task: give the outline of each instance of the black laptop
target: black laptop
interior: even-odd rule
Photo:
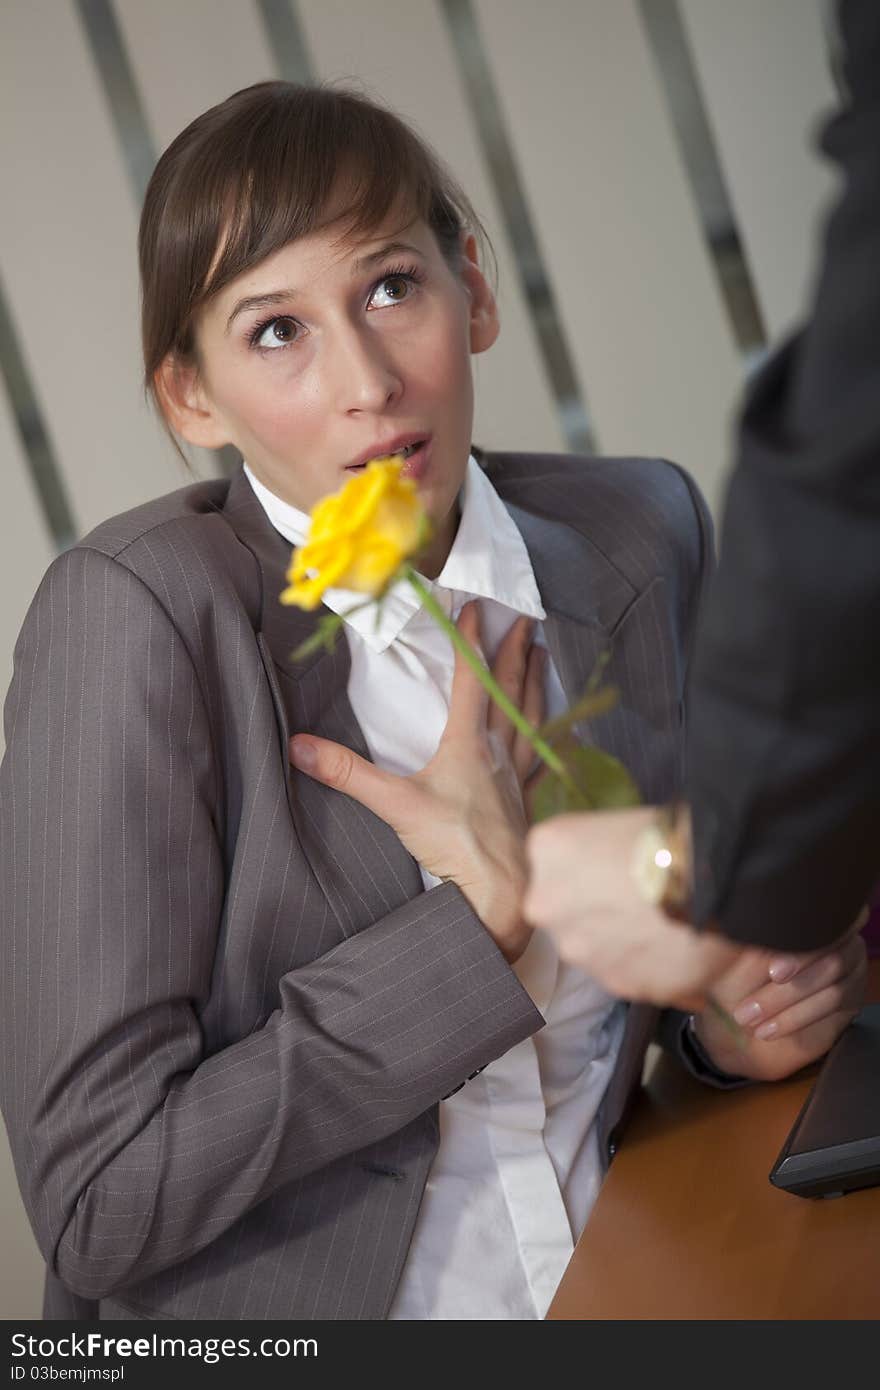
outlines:
[[[803,1197],[834,1197],[861,1188],[880,1185],[880,1003],[865,1006],[827,1054],[808,1097],[769,1175],[773,1185]]]

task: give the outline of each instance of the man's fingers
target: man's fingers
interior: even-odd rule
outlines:
[[[578,850],[577,834],[582,832],[585,846],[589,844],[587,817],[585,813],[575,813],[531,828],[526,839],[526,853],[529,877],[523,908],[526,919],[533,925],[553,932],[560,947],[562,934],[583,915],[580,897],[569,892],[570,877],[564,870]],[[584,933],[582,944],[586,945],[588,933]]]
[[[484,730],[488,697],[479,679],[465,658],[456,647],[454,669],[448,716],[444,736],[471,736]],[[478,602],[472,600],[463,607],[457,623],[458,630],[483,661],[480,631]]]
[[[290,739],[290,758],[293,765],[319,782],[352,797],[395,828],[395,820],[405,816],[408,796],[415,794],[408,780],[383,771],[345,746],[309,735],[296,735]]]

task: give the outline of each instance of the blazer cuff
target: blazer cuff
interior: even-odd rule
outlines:
[[[716,1065],[699,1040],[694,1027],[695,1016],[668,1009],[661,1019],[659,1030],[661,1040],[679,1059],[690,1074],[703,1083],[718,1089],[731,1090],[754,1084],[751,1078],[725,1072]]]

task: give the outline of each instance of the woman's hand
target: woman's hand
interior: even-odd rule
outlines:
[[[526,878],[524,842],[526,826],[522,795],[534,760],[532,749],[490,700],[463,658],[457,652],[446,728],[434,758],[418,772],[406,778],[383,771],[344,746],[307,735],[295,735],[289,743],[293,765],[319,781],[356,799],[388,823],[420,865],[436,876],[457,884],[510,964],[520,957],[532,933],[522,916],[521,906]],[[543,654],[531,644],[532,622],[521,618],[514,623],[499,648],[492,670],[497,680],[535,726],[543,719]],[[473,646],[479,647],[478,605],[472,601],[463,608],[457,627]]]
[[[713,986],[713,997],[744,1027],[746,1042],[739,1045],[723,1022],[709,1010],[696,1017],[694,1026],[699,1040],[716,1065],[724,1071],[763,1081],[778,1080],[795,1072],[824,1055],[864,1003],[866,977],[866,949],[859,932],[865,920],[864,913],[831,950],[781,957],[777,952],[749,949]]]

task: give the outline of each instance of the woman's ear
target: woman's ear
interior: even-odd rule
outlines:
[[[165,419],[176,433],[191,444],[207,448],[219,448],[228,443],[229,439],[200,380],[196,365],[184,363],[172,353],[168,353],[155,374],[155,393]]]
[[[470,299],[469,317],[470,351],[475,354],[486,350],[493,345],[500,331],[500,324],[496,299],[493,292],[480,267],[476,239],[470,232],[462,240],[462,251],[461,275]]]

